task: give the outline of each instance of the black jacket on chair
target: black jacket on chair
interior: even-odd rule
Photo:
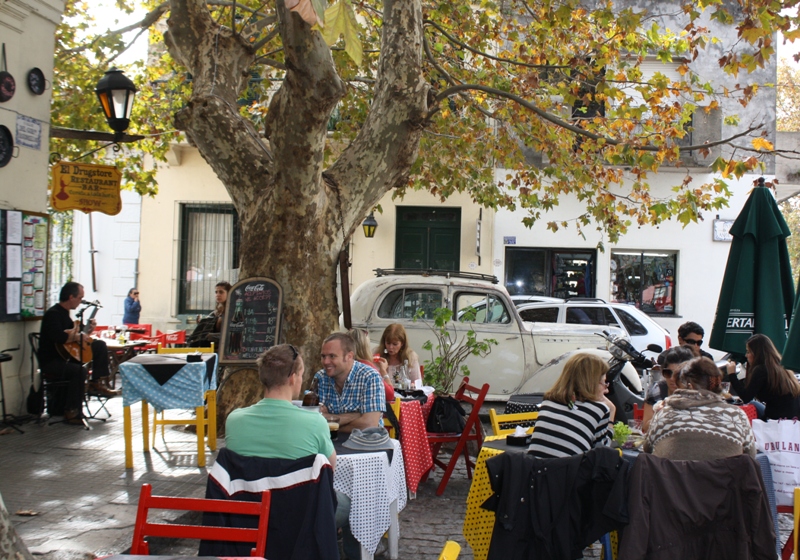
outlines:
[[[333,488],[333,470],[324,455],[312,455],[295,460],[244,457],[223,447],[208,476],[206,498],[248,501],[259,501],[261,491],[268,490],[272,491],[265,557],[271,559],[294,560],[338,560],[337,531],[335,525],[336,498]],[[200,541],[199,556],[249,556],[252,545],[248,543]],[[203,524],[207,526],[240,527],[256,527],[258,520],[253,516],[212,513],[203,513]]]
[[[630,485],[630,525],[624,530],[618,557],[625,560],[661,560],[683,558],[701,558],[705,560],[776,559],[774,526],[759,465],[748,455],[705,461],[673,461],[642,453],[631,470]]]
[[[617,451],[609,448],[595,448],[586,453],[564,458],[544,459],[525,453],[507,452],[487,460],[486,464],[494,495],[482,506],[497,513],[487,560],[567,560],[581,558],[584,549],[610,531],[620,529],[628,522],[626,484],[628,467]]]

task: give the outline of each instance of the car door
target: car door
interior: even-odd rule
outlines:
[[[512,393],[522,382],[525,371],[526,356],[522,330],[511,307],[512,303],[499,292],[454,287],[451,297],[455,319],[449,328],[456,333],[460,340],[471,329],[475,331],[478,340],[493,339],[498,343],[492,346],[490,354],[484,358],[470,355],[465,362],[470,371],[470,383],[477,386],[488,383],[490,387],[489,395],[507,395]]]

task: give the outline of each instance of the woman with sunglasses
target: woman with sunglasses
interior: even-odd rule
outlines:
[[[608,391],[606,376],[608,365],[600,356],[586,352],[578,352],[568,359],[557,382],[544,396],[528,451],[541,458],[555,458],[571,456],[586,452],[595,447],[609,445],[613,434],[613,419],[615,415],[615,405],[605,396]]]
[[[666,351],[659,355],[658,362],[661,367],[661,372],[663,379],[652,385],[648,391],[643,408],[643,412],[642,431],[646,433],[648,430],[654,414],[655,406],[666,398],[674,393],[677,388],[676,381],[677,376],[676,373],[680,371],[684,364],[693,359],[694,355],[691,349],[685,346],[677,346]]]
[[[755,457],[756,450],[754,437],[746,414],[738,407],[723,401],[721,385],[722,374],[711,359],[701,357],[690,360],[678,373],[672,375],[678,387],[674,393],[661,402],[653,418],[644,443],[644,451],[666,459],[675,460],[710,460],[736,456],[745,453]]]
[[[800,417],[800,385],[793,373],[785,369],[781,364],[781,355],[768,336],[761,334],[755,334],[746,341],[746,357],[747,361],[746,376],[744,380],[740,379],[735,372],[736,365],[729,360],[727,367],[727,380],[731,382],[732,387],[745,403],[757,399],[765,405],[764,415],[766,419],[777,419]]]
[[[124,301],[124,308],[123,323],[126,325],[134,325],[139,324],[139,321],[141,309],[141,305],[139,301],[139,290],[135,287],[130,289],[128,295]]]

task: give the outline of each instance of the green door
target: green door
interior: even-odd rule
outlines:
[[[412,207],[397,207],[396,256],[395,267],[407,269],[431,269],[456,271],[460,269],[460,208]]]

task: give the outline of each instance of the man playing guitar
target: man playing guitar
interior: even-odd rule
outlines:
[[[88,340],[96,322],[91,318],[88,327],[81,332],[80,321],[73,322],[69,313],[81,305],[84,295],[84,288],[80,283],[68,282],[61,289],[58,303],[46,311],[41,324],[38,356],[42,375],[51,381],[69,380],[64,411],[65,423],[83,426],[82,407],[87,371],[83,364],[73,358],[64,358],[63,346],[72,343],[80,344]],[[92,377],[88,385],[88,393],[109,397],[117,396],[119,392],[112,390],[108,384],[109,377],[108,354],[105,342],[94,339],[91,343],[91,352],[93,360]],[[82,362],[88,362],[90,358],[86,357]]]

